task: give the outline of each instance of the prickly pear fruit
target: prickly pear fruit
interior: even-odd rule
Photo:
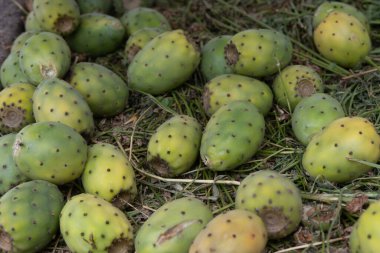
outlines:
[[[62,194],[54,184],[41,180],[35,180],[28,182],[22,183],[9,191],[0,198],[0,252],[7,252],[21,253],[28,252],[32,253],[41,251],[55,236],[59,226],[59,215],[64,203]]]
[[[122,206],[135,198],[137,191],[134,171],[126,156],[116,147],[110,144],[104,143],[98,143],[89,147],[88,152],[88,157],[82,177],[82,181],[85,192],[101,197],[117,206]]]
[[[318,26],[331,12],[335,11],[344,12],[351,15],[359,20],[368,31],[370,30],[370,26],[367,17],[361,12],[358,9],[351,5],[341,2],[331,1],[326,1],[321,4],[317,9],[314,14],[313,19],[313,24],[314,28]]]
[[[370,204],[370,205],[360,216],[356,223],[353,227],[350,237],[350,252],[357,253],[377,252],[380,246],[379,243],[380,221],[379,217],[380,213],[380,200],[375,202]]]
[[[129,96],[129,92],[126,84],[121,77],[120,77],[115,73],[102,65],[86,62],[81,62],[73,66],[71,70],[71,74],[68,81],[85,99],[94,115],[102,117],[109,117],[118,114],[124,110]]]
[[[185,197],[167,203],[160,207],[156,212],[152,214],[139,230],[136,237],[135,242],[136,253],[165,253],[170,252],[183,253],[187,253],[193,240],[212,218],[212,214],[209,208],[201,201],[195,198]]]
[[[146,28],[159,28],[163,30],[163,31],[167,31],[171,30],[171,26],[165,17],[159,12],[150,8],[140,7],[131,10],[125,13],[120,19],[125,28],[128,35],[131,35],[141,29]]]
[[[153,39],[160,34],[164,32],[165,31],[160,28],[143,28],[134,33],[128,38],[124,52],[126,52],[124,54],[126,58],[128,63],[131,63],[136,54],[149,42]]]
[[[232,101],[236,101],[241,100],[250,102],[255,105],[261,114],[266,115],[272,106],[273,96],[271,89],[265,83],[253,78],[234,74],[226,74],[214,78],[207,83],[203,95],[203,103],[206,114],[211,115],[217,111],[222,106],[227,104]]]
[[[251,174],[243,180],[237,190],[235,203],[237,209],[243,209],[258,214],[263,220],[267,229],[269,238],[274,239],[282,238],[290,234],[296,230],[301,222],[302,214],[302,200],[299,190],[293,182],[276,172],[268,170],[263,170]]]
[[[95,252],[132,252],[132,246],[133,234],[132,227],[127,217],[122,211],[103,199],[90,194],[81,194],[73,197],[66,203],[61,212],[60,219],[60,229],[64,240],[72,252],[82,253]]]
[[[228,65],[224,56],[224,49],[225,47],[232,37],[233,36],[227,35],[219,36],[210,40],[206,43],[202,49],[201,54],[201,65],[200,63],[202,73],[206,80],[210,80],[220,75],[233,73],[231,67]]]
[[[61,122],[71,127],[80,133],[87,135],[91,135],[94,129],[94,122],[91,111],[89,106],[79,92],[66,82],[62,80],[54,78],[42,82],[37,88],[33,96],[33,110],[35,118],[37,122],[50,121]]]
[[[377,133],[375,128],[367,119],[359,117],[344,117],[334,121],[323,130],[314,136],[309,143],[303,156],[302,162],[303,166],[312,177],[323,177],[329,181],[341,183],[353,180],[372,169],[368,166],[349,159],[356,159],[368,162],[376,163],[380,157],[380,137]]]
[[[80,11],[82,14],[87,13],[97,12],[98,13],[108,13],[111,11],[112,7],[112,1],[110,0],[77,0],[77,1]]]
[[[34,122],[33,109],[32,110],[33,105],[32,98],[35,90],[35,86],[25,83],[18,83],[4,89],[0,93],[0,133],[6,133],[17,132],[27,125]]]
[[[26,32],[21,33],[14,41],[11,48],[11,53],[18,53],[23,46],[27,39],[28,39],[32,36],[36,34],[36,32],[31,32],[26,31]]]
[[[151,168],[159,174],[166,177],[175,176],[183,173],[189,170],[196,160],[198,156],[202,132],[201,127],[197,120],[191,117],[183,115],[179,115],[173,117],[162,124],[156,131],[150,139],[148,146],[147,160]]]
[[[299,141],[305,145],[309,143],[313,135],[317,133],[323,129],[336,119],[346,116],[341,105],[336,99],[327,94],[321,93],[317,93],[312,95],[301,100],[297,105],[292,115],[292,128],[295,135]]]
[[[162,94],[175,88],[176,88],[185,82],[191,75],[199,64],[200,58],[200,54],[195,46],[186,36],[183,30],[176,30],[163,33],[157,36],[146,45],[134,58],[128,69],[128,80],[129,86],[133,89],[156,95]]]
[[[113,8],[117,16],[120,16],[124,14],[127,10],[126,6],[128,2],[127,2],[123,0],[109,0],[113,2],[112,3],[114,8]]]
[[[233,36],[225,48],[225,55],[227,62],[231,67],[233,69],[234,73],[254,77],[261,77],[273,74],[277,72],[288,64],[292,57],[292,45],[288,37],[280,32],[266,29],[251,29],[240,32]]]
[[[264,223],[260,217],[250,212],[242,210],[233,210],[217,216],[207,224],[206,228],[199,233],[192,244],[189,253],[204,253],[208,252],[221,253],[233,253],[237,252],[242,253],[262,253],[268,240],[267,232]]]
[[[118,19],[108,15],[99,13],[90,13],[81,15],[80,24],[76,31],[69,35],[66,39],[72,50],[76,51],[78,53],[82,53],[91,56],[102,56],[116,51],[122,44],[125,34],[124,27]]]
[[[44,31],[44,30],[39,22],[36,17],[36,15],[34,11],[31,11],[27,16],[25,23],[25,30],[29,32],[40,32]]]
[[[265,126],[264,118],[253,104],[247,101],[234,101],[219,108],[209,121],[205,129],[202,137],[200,153],[202,159],[206,166],[213,170],[220,171],[231,170],[248,161],[258,150],[264,138]]]
[[[369,53],[371,49],[371,41],[369,33],[359,20],[352,16],[343,12],[338,12],[334,11],[329,14],[317,27],[314,32],[314,42],[319,52],[328,59],[346,68],[352,68],[360,64]]]
[[[276,78],[273,83],[273,88],[275,97],[277,102],[281,107],[285,108],[289,108],[293,110],[298,103],[305,97],[308,97],[315,93],[320,93],[324,91],[324,85],[322,80],[319,74],[315,70],[310,67],[301,65],[293,65],[285,68]]]
[[[0,165],[1,169],[0,182],[0,196],[7,192],[8,190],[21,183],[27,180],[28,178],[22,174],[16,165],[13,159],[12,152],[12,147],[15,140],[16,134],[9,134],[0,137]]]
[[[47,31],[52,32],[63,35],[67,35],[71,33],[76,29],[79,24],[80,11],[78,6],[75,0],[33,0],[33,10],[35,13],[36,18],[43,29]]]
[[[1,83],[3,87],[7,87],[10,86],[15,83],[25,83],[29,82],[28,75],[24,74],[20,67],[17,53],[12,53],[8,55],[8,56],[5,60],[1,66],[0,71],[0,77]]]
[[[42,32],[34,35],[27,40],[22,48],[21,48],[19,56],[19,62],[21,70],[27,75],[29,80],[32,84],[37,85],[42,81],[46,79],[50,79],[55,77],[60,78],[64,76],[69,69],[71,62],[71,53],[70,49],[63,38],[53,33],[47,32]]]
[[[83,137],[71,128],[61,123],[55,122],[40,122],[29,125],[24,128],[17,134],[16,139],[13,145],[13,157],[16,164],[23,174],[32,179],[42,179],[57,184],[63,184],[74,180],[82,174],[87,157],[87,145]]]

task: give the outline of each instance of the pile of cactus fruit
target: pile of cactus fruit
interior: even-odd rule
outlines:
[[[362,177],[369,179],[380,158],[379,122],[347,109],[322,76],[329,72],[317,66],[314,61],[293,60],[301,54],[297,40],[284,31],[274,30],[267,26],[241,29],[233,34],[220,34],[206,39],[172,21],[170,12],[165,12],[156,4],[130,8],[125,0],[32,0],[25,22],[25,31],[17,37],[0,69],[0,198],[0,253],[47,252],[50,244],[50,252],[103,253],[251,253],[276,252],[270,244],[298,235],[304,228],[312,226],[324,233],[331,227],[339,216],[313,218],[309,211],[320,209],[309,204],[318,199],[307,193],[299,178],[315,187],[322,186],[327,192],[337,189],[343,194],[346,185]],[[339,2],[325,2],[313,9],[314,16],[308,25],[312,32],[307,34],[314,43],[313,53],[336,68],[355,72],[366,62],[375,63],[369,58],[372,47],[370,23],[366,16],[352,5]],[[351,226],[342,240],[353,253],[380,253],[380,202],[375,201],[359,216],[350,216]],[[296,153],[298,160],[290,165],[274,164],[268,146],[278,145],[269,141],[269,133],[275,136],[280,120],[286,121],[287,138],[281,141],[283,155]],[[161,123],[150,129],[136,128],[143,116],[150,113]],[[199,104],[196,112],[180,103],[195,96]],[[149,193],[162,204],[153,208],[145,205],[143,200]],[[215,205],[216,199],[222,198],[220,190],[231,192],[233,197],[221,201],[225,206]],[[194,193],[202,188],[214,196],[203,196]],[[156,185],[161,191],[148,192],[149,185]],[[134,141],[135,135],[143,135],[143,142]],[[197,184],[196,191],[187,190],[191,184]],[[102,131],[105,123],[112,124],[110,129]],[[132,131],[126,130],[126,124],[133,124]],[[141,100],[150,102],[142,108]],[[188,98],[180,97],[184,90]],[[58,244],[64,251],[55,250]],[[339,205],[344,200],[339,194]]]

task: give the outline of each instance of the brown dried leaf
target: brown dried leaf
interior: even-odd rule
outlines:
[[[349,213],[356,213],[360,212],[363,208],[363,206],[367,204],[369,202],[368,200],[368,196],[367,196],[363,194],[359,194],[348,203],[345,208]]]

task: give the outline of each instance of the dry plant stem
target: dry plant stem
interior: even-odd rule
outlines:
[[[346,80],[359,77],[365,75],[370,74],[374,72],[378,71],[380,70],[376,68],[372,68],[374,69],[371,69],[364,71],[359,72],[348,76],[342,77],[342,80]]]
[[[26,15],[28,14],[28,11],[16,0],[11,0],[17,7],[18,8]]]

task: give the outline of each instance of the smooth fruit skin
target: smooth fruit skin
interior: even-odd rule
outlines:
[[[319,52],[326,58],[331,61],[336,63],[341,66],[348,68],[353,68],[360,64],[368,55],[371,48],[371,41],[369,33],[359,20],[352,16],[343,12],[334,11],[329,14],[317,27],[314,31],[314,42]]]
[[[302,200],[300,192],[294,183],[277,172],[268,170],[263,170],[251,174],[243,180],[238,188],[235,201],[237,209],[241,209],[255,213],[262,218],[266,226],[268,233],[269,239],[279,239],[287,236],[296,230],[299,226],[302,216]]]
[[[326,1],[321,4],[317,9],[314,14],[313,19],[313,26],[314,28],[318,26],[331,12],[336,11],[344,12],[353,16],[359,20],[366,28],[369,32],[370,30],[370,26],[367,17],[361,12],[358,9],[351,5],[341,2],[331,1]]]
[[[154,9],[142,7],[139,7],[126,12],[120,19],[125,28],[128,35],[131,35],[143,28],[159,28],[165,31],[171,30],[171,26],[165,17],[161,13]]]
[[[224,49],[227,44],[232,37],[233,36],[227,35],[222,35],[224,36],[219,36],[212,39],[205,44],[202,49],[201,54],[201,64],[200,62],[201,71],[203,75],[207,81],[212,79],[220,75],[233,73],[231,67],[228,65],[224,56]]]
[[[25,42],[32,36],[36,34],[36,32],[31,32],[26,31],[26,32],[21,33],[14,41],[11,48],[11,53],[18,53],[22,47],[23,47]]]
[[[36,17],[36,15],[34,11],[31,11],[27,16],[25,23],[25,31],[30,32],[39,32],[46,31],[46,30],[42,28],[41,24],[39,22]]]
[[[210,80],[205,86],[203,96],[203,105],[205,110],[208,115],[212,115],[222,106],[234,101],[247,101],[255,105],[261,114],[266,115],[272,107],[273,98],[273,94],[268,85],[263,82],[253,78],[234,74],[224,74],[216,77]]]
[[[81,94],[65,81],[55,78],[44,81],[40,84],[33,95],[33,112],[37,122],[43,122],[50,121],[59,122],[67,125],[84,135],[88,136],[92,134],[94,130],[94,120],[89,106]]]
[[[27,75],[23,73],[23,72],[20,67],[19,62],[18,54],[16,53],[12,53],[8,55],[8,56],[4,61],[0,69],[0,80],[3,87],[3,88],[8,87],[15,83],[28,83],[29,79]]]
[[[76,29],[79,24],[80,11],[76,1],[74,0],[33,0],[33,10],[35,13],[35,17],[43,30],[63,35],[67,35],[71,33]]]
[[[71,128],[61,123],[55,122],[40,122],[29,125],[24,128],[17,134],[16,139],[13,145],[13,158],[17,166],[23,174],[32,179],[46,180],[52,183],[61,185],[72,181],[79,177],[83,172],[87,156],[87,145],[83,137]]]
[[[21,253],[28,253],[41,252],[50,242],[56,236],[59,226],[59,215],[64,203],[63,196],[56,185],[42,180],[35,180],[23,183],[15,187],[9,191],[0,198],[0,251],[4,252]]]
[[[127,158],[117,147],[106,143],[96,143],[88,147],[88,157],[82,177],[82,182],[85,192],[98,196],[120,207],[133,200],[137,194],[137,190],[134,170]],[[98,180],[100,178],[103,180]]]
[[[202,159],[206,166],[212,170],[219,171],[231,170],[248,161],[258,150],[264,138],[265,126],[264,117],[252,103],[245,101],[234,101],[221,107],[211,118],[207,124],[202,137],[200,153]]]
[[[350,244],[350,251],[353,253],[374,253],[379,251],[380,245],[379,237],[380,233],[380,202],[377,201],[370,204],[368,208],[362,213],[357,221],[353,227],[350,237],[349,246]]]
[[[147,161],[151,168],[157,173],[165,177],[176,176],[188,171],[193,165],[198,157],[202,133],[202,128],[196,119],[185,115],[178,115],[171,118],[158,127],[156,131],[152,136],[149,141],[147,155]]]
[[[12,147],[15,140],[16,134],[8,134],[0,137],[0,167],[2,168],[2,172],[0,178],[0,196],[6,193],[7,191],[21,183],[28,180],[28,178],[22,174],[16,165],[13,159],[12,153],[13,153]]]
[[[66,39],[70,47],[73,51],[91,56],[103,56],[114,52],[122,45],[125,35],[125,31],[123,26],[117,18],[105,14],[97,13],[87,13],[80,16],[80,24],[76,30],[73,33],[66,37]]]
[[[182,253],[188,253],[191,244],[197,235],[206,225],[212,218],[212,214],[208,206],[207,206],[201,201],[195,198],[185,197],[167,203],[162,206],[151,215],[140,228],[135,239],[135,245],[136,253],[165,253],[169,252]]]
[[[302,144],[307,145],[315,134],[322,130],[335,120],[339,118],[345,117],[344,111],[340,103],[336,99],[331,96],[327,94],[321,93],[317,93],[312,95],[301,100],[297,105],[292,115],[292,128],[294,133],[296,137]]]
[[[234,73],[254,77],[262,77],[274,74],[287,65],[291,61],[293,49],[290,39],[280,32],[267,29],[248,29],[235,34],[225,48],[225,55],[227,62],[232,68]]]
[[[159,95],[169,91],[178,87],[184,83],[190,77],[197,67],[200,61],[200,54],[198,50],[187,37],[183,30],[175,30],[163,33],[157,36],[152,40],[137,54],[128,68],[128,83],[131,88],[135,90],[145,92],[154,95]]]
[[[47,79],[63,77],[69,69],[71,62],[71,51],[64,39],[60,36],[49,32],[42,32],[34,35],[29,38],[21,49],[19,55],[19,61],[20,67],[31,83],[37,86],[42,81]]]
[[[85,193],[74,196],[66,203],[61,212],[60,219],[60,230],[64,240],[71,251],[79,253],[87,253],[89,252],[98,253],[119,252],[132,253],[133,232],[131,224],[126,215],[119,209],[115,207],[110,203],[99,197]]]
[[[197,236],[191,246],[189,253],[206,253],[210,252],[219,253],[261,253],[264,251],[268,238],[266,229],[264,224],[260,217],[250,212],[242,210],[233,210],[217,216],[207,224],[206,228],[201,231]]]
[[[96,12],[99,13],[108,13],[111,11],[112,7],[112,1],[110,0],[77,0],[77,1],[81,14]]]
[[[371,122],[364,118],[358,117],[345,117],[336,120],[329,124],[325,129],[314,136],[309,143],[303,156],[302,163],[305,170],[314,178],[323,178],[332,182],[343,183],[354,179],[362,175],[371,170],[371,167],[348,159],[351,158],[365,161],[375,163],[380,159],[380,137]]]
[[[87,62],[81,62],[72,66],[68,80],[68,81],[85,99],[94,115],[98,117],[110,117],[119,114],[125,109],[129,95],[127,85],[121,77],[109,69],[99,64]]]
[[[27,83],[15,83],[11,87],[7,87],[0,92],[0,133],[8,133],[17,132],[27,125],[35,122],[33,114],[33,103],[32,98],[35,90],[35,86]]]
[[[273,83],[273,89],[276,100],[279,105],[284,108],[289,108],[293,111],[296,106],[303,98],[308,97],[316,93],[320,93],[324,91],[324,84],[322,79],[318,73],[312,68],[308,66],[298,65],[291,65],[282,70],[277,76]]]

